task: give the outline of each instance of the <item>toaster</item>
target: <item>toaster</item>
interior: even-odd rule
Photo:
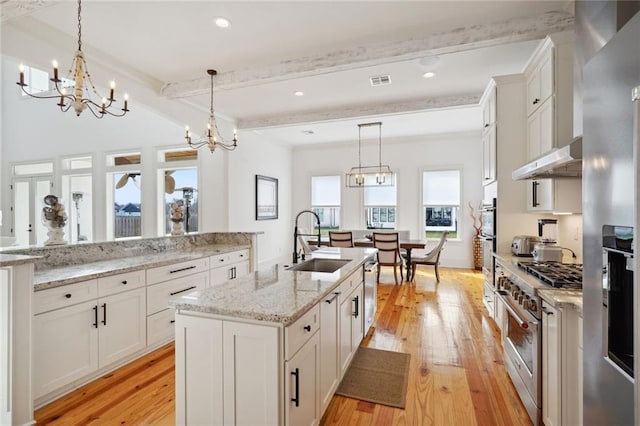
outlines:
[[[520,235],[522,236],[515,236],[512,241],[511,250],[513,255],[518,256],[527,256],[531,257],[533,249],[535,244],[540,242],[540,237],[535,236]]]

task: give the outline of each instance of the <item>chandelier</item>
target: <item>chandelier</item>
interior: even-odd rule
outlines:
[[[381,122],[373,122],[369,123],[358,124],[358,166],[352,167],[346,175],[346,187],[356,188],[365,187],[394,186],[394,174],[388,165],[382,165],[381,158]],[[361,161],[361,133],[363,127],[372,127],[378,125],[378,153],[379,160],[378,165],[368,166],[362,166]]]
[[[54,89],[57,94],[51,95],[35,95],[25,89],[28,85],[24,83],[24,66],[20,65],[19,85],[24,93],[31,97],[42,99],[58,98],[61,111],[66,112],[72,107],[78,117],[86,108],[97,118],[103,118],[106,114],[122,118],[128,111],[128,94],[123,95],[123,108],[117,113],[111,108],[116,100],[114,96],[115,82],[111,82],[108,98],[100,96],[91,80],[87,65],[82,51],[81,28],[81,0],[78,0],[78,47],[73,60],[66,79],[60,80],[58,72],[58,63],[53,60],[53,77],[49,80],[54,83]],[[93,100],[92,95],[102,100],[97,102]],[[67,94],[67,89],[72,92]]]
[[[215,75],[217,75],[217,71],[210,68],[207,72],[211,79],[210,106],[210,111],[208,123],[207,125],[206,136],[197,142],[193,142],[189,126],[186,126],[186,134],[185,138],[190,148],[197,149],[207,145],[212,154],[216,148],[221,148],[228,151],[234,151],[237,147],[237,132],[234,128],[232,143],[228,143],[222,136],[215,136],[220,135],[214,115],[213,102],[213,80]]]

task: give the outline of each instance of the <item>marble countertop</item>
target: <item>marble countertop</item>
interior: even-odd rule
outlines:
[[[313,252],[313,258],[351,259],[352,260],[343,267],[332,273],[293,271],[285,269],[292,264],[285,260],[224,284],[185,295],[173,301],[169,304],[178,311],[189,311],[238,318],[279,323],[286,326],[292,323],[328,294],[349,275],[360,267],[366,260],[374,255],[377,250],[368,248],[333,248],[326,247]]]
[[[37,262],[40,257],[38,256],[14,255],[10,254],[0,254],[0,267],[6,267],[19,265]]]
[[[211,245],[198,247],[191,249],[182,249],[174,251],[167,251],[141,255],[66,266],[34,271],[34,283],[35,291],[47,289],[78,282],[147,268],[157,267],[179,262],[187,261],[243,249],[249,249],[250,245]]]
[[[532,261],[532,258],[527,258],[514,256],[510,254],[493,254],[497,261],[510,272],[516,275],[532,287],[541,298],[554,306],[558,308],[563,308],[567,307],[575,309],[581,314],[582,312],[582,290],[557,289],[543,283],[532,275],[528,274],[518,267],[517,263],[523,261]]]

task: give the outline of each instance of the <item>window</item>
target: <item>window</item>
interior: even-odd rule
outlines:
[[[93,241],[93,232],[92,167],[92,156],[77,156],[62,159],[62,196],[67,205],[68,219],[64,232],[70,242]]]
[[[365,219],[367,229],[396,229],[396,185],[393,186],[371,187],[364,187],[364,197]],[[397,181],[394,175],[394,182],[398,182]]]
[[[340,176],[316,176],[311,178],[311,209],[319,216],[322,233],[324,235],[328,235],[328,231],[332,229],[340,229],[340,200],[341,196],[340,189]],[[313,233],[317,232],[317,227],[314,223]]]
[[[178,148],[158,150],[158,174],[160,207],[158,211],[161,216],[158,220],[159,228],[158,235],[166,235],[171,233],[173,224],[170,217],[170,204],[181,199],[184,206],[184,216],[183,229],[187,232],[197,232],[199,228],[198,223],[198,185],[197,150]]]
[[[460,209],[460,197],[461,175],[460,170],[443,170],[439,171],[427,171],[423,172],[423,196],[423,218],[425,238],[439,238],[442,232],[446,230],[450,232],[449,238],[457,238],[458,221],[458,217]]]
[[[138,237],[142,235],[142,222],[141,187],[142,183],[141,170],[141,153],[123,153],[107,156],[107,169],[108,173],[107,184],[107,236],[115,239],[131,237]]]

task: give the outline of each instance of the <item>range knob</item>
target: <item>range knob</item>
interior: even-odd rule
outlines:
[[[538,310],[538,305],[536,301],[532,299],[531,299],[529,303],[529,310],[532,312],[537,312]]]
[[[522,305],[525,299],[525,293],[522,291],[521,291],[518,293],[517,300],[520,305]]]
[[[522,305],[525,310],[529,309],[531,305],[531,299],[528,297],[530,296],[525,296],[522,302]]]

